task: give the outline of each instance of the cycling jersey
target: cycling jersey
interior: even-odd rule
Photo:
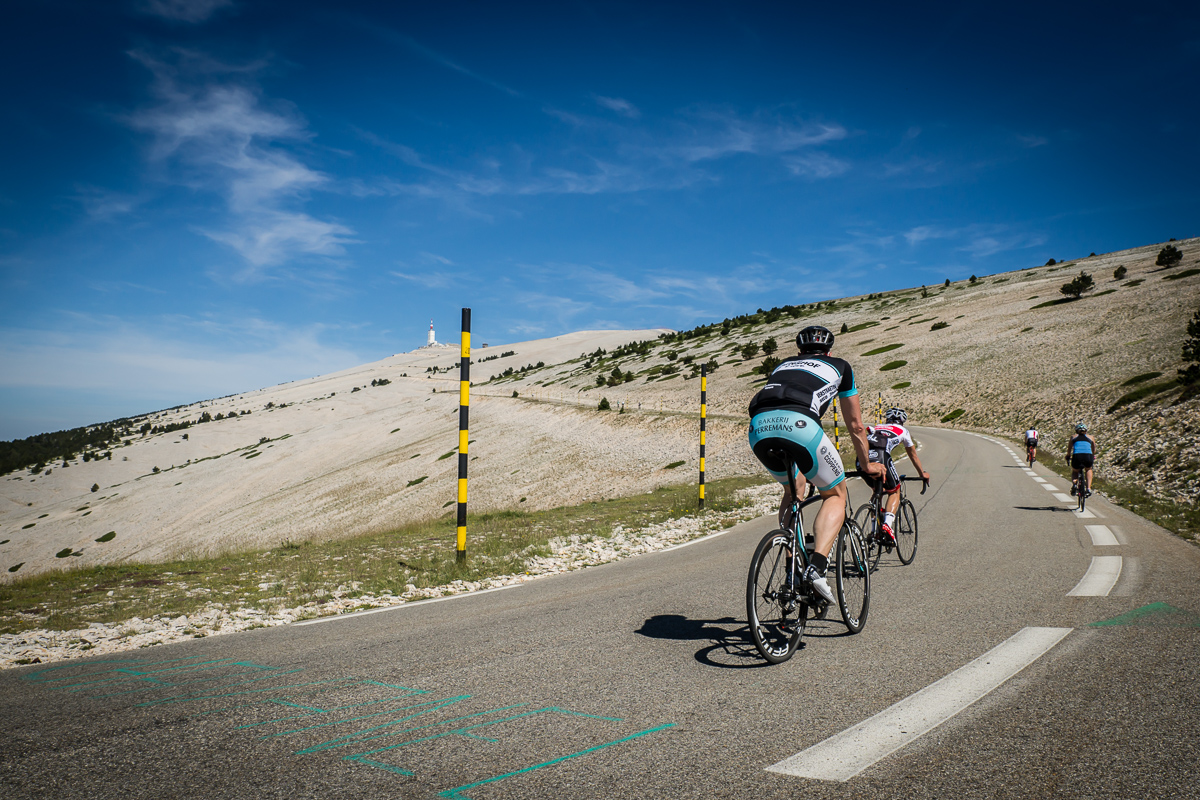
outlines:
[[[1087,435],[1077,435],[1070,440],[1068,451],[1073,455],[1085,454],[1090,455],[1094,454],[1093,441]]]
[[[764,411],[779,410],[794,410],[819,422],[835,396],[848,397],[858,394],[852,369],[844,359],[819,354],[797,356],[786,359],[773,370],[766,385],[751,400],[749,411],[752,417]]]
[[[910,432],[905,427],[893,424],[886,424],[867,428],[867,437],[870,450],[881,450],[886,453],[890,453],[895,447],[902,444],[907,448],[914,447]]]
[[[1024,438],[1027,443],[1036,443],[1039,438],[1038,433],[1036,429],[1030,429],[1025,432]]]

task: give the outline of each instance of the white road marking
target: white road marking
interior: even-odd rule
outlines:
[[[1086,525],[1085,527],[1092,540],[1093,546],[1118,546],[1120,544],[1110,529],[1104,525]]]
[[[1037,482],[1043,484],[1048,484],[1051,483],[1047,480],[1041,477],[1035,476],[1034,479]]]
[[[1073,512],[1077,518],[1082,519],[1088,519],[1095,518],[1099,516],[1090,509],[1086,509],[1081,512],[1077,510]]]
[[[1057,487],[1052,484],[1045,482],[1046,483],[1039,484],[1042,488],[1052,492],[1061,491]]]
[[[1100,597],[1107,596],[1119,578],[1122,567],[1122,556],[1094,556],[1087,572],[1075,587],[1066,595],[1078,597]]]
[[[518,588],[525,584],[514,584],[499,587],[418,601],[405,603],[393,606],[369,609],[363,611],[319,618],[292,623],[293,627],[323,623],[364,616],[372,614],[417,607],[444,601],[478,596],[484,594],[514,588]]]
[[[1027,476],[1034,477],[1038,477],[1036,473],[1032,470],[1028,469],[1025,469],[1024,472]]]
[[[1076,505],[1076,499],[1064,493],[1056,492],[1055,497],[1061,502],[1066,503],[1072,505]]]
[[[1047,652],[1073,629],[1031,627],[1023,629],[998,646],[934,683],[864,721],[768,768],[772,772],[820,780],[847,781],[959,713],[998,687]]]

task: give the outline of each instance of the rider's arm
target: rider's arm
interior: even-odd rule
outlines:
[[[842,409],[859,464],[870,474],[881,477],[885,474],[885,469],[882,464],[871,462],[869,458],[867,439],[861,413],[859,398],[856,394],[846,397],[839,398],[839,403]]]
[[[920,473],[923,480],[928,481],[930,478],[929,473],[924,470],[916,451],[915,447],[906,445],[905,448],[908,456],[910,460]]]

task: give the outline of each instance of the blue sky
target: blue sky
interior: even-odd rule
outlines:
[[[756,3],[320,3],[235,0],[130,0],[108,3],[45,1],[7,4],[0,48],[0,439],[89,423],[342,369],[421,345],[430,316],[451,340],[461,305],[473,306],[477,340],[501,343],[589,328],[691,326],[753,309],[966,277],[1200,233],[1197,87],[1200,77],[1200,15],[1195,4],[936,5]]]

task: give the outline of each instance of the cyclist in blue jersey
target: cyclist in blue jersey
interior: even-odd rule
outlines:
[[[1090,497],[1092,493],[1093,468],[1094,460],[1097,450],[1096,442],[1087,432],[1087,424],[1080,422],[1075,425],[1075,435],[1068,443],[1066,459],[1072,468],[1072,485],[1071,494],[1076,495],[1075,482],[1078,477],[1080,470],[1086,470],[1086,496]]]
[[[814,524],[815,540],[810,563],[801,577],[828,601],[834,602],[834,596],[825,577],[831,546],[844,521],[847,497],[844,470],[840,456],[824,432],[820,421],[835,397],[841,398],[841,408],[859,461],[870,475],[883,478],[886,470],[882,464],[870,461],[867,438],[852,368],[845,360],[828,355],[834,340],[833,334],[822,326],[810,326],[800,331],[796,339],[799,355],[783,360],[770,374],[767,384],[751,399],[749,442],[755,454],[768,470],[785,488],[779,511],[781,527],[793,500],[782,451],[793,461],[798,493],[803,497],[807,481],[811,481],[824,498]]]

